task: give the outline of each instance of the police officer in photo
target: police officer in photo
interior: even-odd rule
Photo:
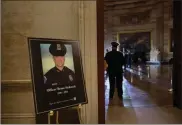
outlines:
[[[49,84],[66,85],[75,84],[75,76],[74,72],[70,69],[68,67],[64,66],[65,60],[65,55],[67,51],[67,50],[64,44],[59,43],[59,44],[54,43],[50,45],[49,50],[49,51],[53,57],[53,60],[55,64],[55,67],[54,67],[47,72],[44,76],[44,82],[45,84]]]
[[[118,92],[118,95],[121,100],[122,98],[123,93],[122,86],[123,77],[122,75],[123,71],[122,67],[123,67],[124,64],[125,66],[125,59],[122,53],[118,51],[117,50],[117,46],[120,45],[116,42],[113,42],[111,43],[112,47],[112,51],[108,52],[105,57],[105,61],[107,62],[108,66],[108,70],[110,86],[110,91],[109,95],[110,99],[112,99],[114,95],[115,87],[115,78],[116,80],[116,84]]]

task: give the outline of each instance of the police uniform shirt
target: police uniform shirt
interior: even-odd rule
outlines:
[[[75,82],[75,75],[73,71],[65,66],[64,67],[61,72],[61,70],[60,70],[56,67],[55,67],[51,69],[45,74],[44,79],[44,83],[46,84],[50,84],[57,83],[57,85],[67,85],[74,84]]]
[[[44,88],[45,92],[43,96],[44,96],[45,105],[46,104],[48,104],[48,106],[52,106],[49,104],[52,103],[69,99],[76,95],[76,91],[77,92],[75,88],[73,89],[63,89],[63,90],[60,88],[63,88],[66,86],[76,86],[76,81],[74,72],[70,69],[65,66],[64,67],[62,70],[60,70],[56,67],[54,67],[47,72],[44,76]],[[52,89],[50,88],[55,89],[57,90],[56,91],[52,91],[48,92],[47,90]],[[59,91],[57,88],[59,88],[61,89]],[[66,102],[64,103],[70,103],[68,102],[70,101]],[[59,104],[55,104],[53,105],[57,105]],[[58,94],[61,93],[63,94]],[[62,102],[61,104],[63,104]]]
[[[111,71],[122,71],[122,67],[125,63],[125,60],[122,53],[118,51],[113,50],[109,52],[108,52],[105,57],[105,59],[108,65],[108,70]]]

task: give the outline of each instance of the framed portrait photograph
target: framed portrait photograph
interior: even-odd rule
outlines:
[[[36,38],[28,38],[31,72],[33,89],[35,108],[37,114],[48,112],[52,110],[76,106],[80,104],[84,104],[88,103],[84,77],[84,73],[83,73],[81,56],[79,43],[78,41],[58,39]]]

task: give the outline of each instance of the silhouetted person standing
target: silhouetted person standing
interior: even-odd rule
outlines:
[[[123,92],[122,87],[123,75],[122,77],[123,70],[122,68],[125,63],[125,58],[124,58],[122,53],[118,51],[117,52],[117,47],[119,44],[117,42],[113,42],[111,43],[112,47],[112,51],[108,52],[105,57],[105,59],[108,65],[109,83],[110,81],[110,95],[109,93],[110,99],[112,99],[114,95],[115,85],[115,80],[116,78],[116,82],[118,93],[119,98],[122,98]]]

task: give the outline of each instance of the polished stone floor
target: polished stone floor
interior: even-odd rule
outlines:
[[[168,90],[171,89],[171,75],[172,67],[168,65],[164,65],[160,66],[156,65],[149,65],[147,66],[132,66],[132,68],[127,68],[127,69],[124,74],[123,87],[124,95],[123,93],[123,98],[121,101],[117,96],[117,90],[115,93],[113,101],[109,101],[109,81],[107,75],[105,78],[105,105],[106,123],[113,124],[118,123],[122,124],[123,123],[127,124],[146,123],[182,123],[182,111],[172,107],[172,94],[173,93]]]

